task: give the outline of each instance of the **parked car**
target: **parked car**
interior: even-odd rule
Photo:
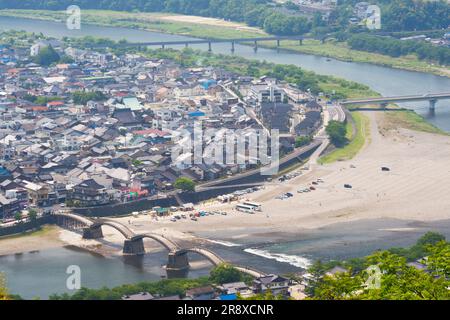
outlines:
[[[386,167],[382,167],[381,170],[385,172],[389,172],[390,170],[390,168]]]
[[[344,188],[351,189],[352,189],[352,185],[348,184],[346,184],[345,183]]]

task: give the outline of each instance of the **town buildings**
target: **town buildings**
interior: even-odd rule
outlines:
[[[23,42],[16,46],[0,44],[0,218],[11,218],[15,213],[28,207],[47,208],[63,203],[76,207],[93,207],[151,197],[173,191],[176,179],[186,177],[199,183],[239,173],[255,167],[247,152],[235,156],[246,160],[236,163],[192,163],[193,155],[187,152],[172,160],[172,153],[179,131],[188,132],[188,140],[193,133],[195,125],[200,123],[203,130],[210,129],[215,133],[201,142],[204,151],[219,146],[221,139],[225,139],[227,130],[237,130],[244,135],[249,135],[256,130],[277,129],[293,138],[283,142],[287,150],[293,150],[294,139],[297,134],[311,134],[320,123],[321,107],[316,108],[314,117],[309,116],[307,103],[315,98],[275,79],[265,77],[256,79],[213,67],[183,68],[170,60],[149,58],[135,54],[115,55],[111,53],[73,48],[60,41],[38,39],[35,43]],[[47,45],[51,45],[66,60],[49,66],[40,66],[33,62],[33,58]],[[293,120],[296,116],[295,124],[305,121],[305,126],[295,128]]]

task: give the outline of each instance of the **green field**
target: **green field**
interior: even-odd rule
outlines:
[[[357,134],[353,135],[353,128],[352,121],[347,121],[347,137],[351,142],[344,147],[336,149],[329,154],[324,156],[319,159],[319,164],[327,164],[332,163],[338,161],[343,161],[351,159],[357,155],[359,151],[363,148],[366,143],[370,141],[370,119],[359,112],[352,112],[351,114],[356,129],[356,133]]]
[[[446,135],[450,134],[436,127],[432,124],[428,122],[424,118],[413,111],[388,111],[384,113],[384,120],[382,124],[382,130],[390,130],[395,129],[400,127],[405,128],[411,130],[424,132],[428,133]]]
[[[82,10],[82,23],[95,25],[121,27],[137,29],[166,33],[183,35],[202,38],[208,38],[223,39],[249,37],[247,38],[259,37],[267,35],[264,31],[254,28],[247,27],[245,24],[238,23],[224,22],[218,19],[214,20],[210,18],[211,24],[197,23],[191,23],[184,20],[180,21],[168,20],[174,14],[164,13],[136,13],[100,10]],[[35,10],[0,10],[0,16],[26,18],[60,22],[65,21],[67,16],[65,11]],[[190,18],[195,20],[195,17],[182,16],[187,19]],[[217,25],[213,25],[216,21]]]

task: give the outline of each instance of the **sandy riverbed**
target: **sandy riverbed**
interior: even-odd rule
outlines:
[[[202,235],[207,235],[214,239],[230,241],[267,235],[267,239],[273,238],[286,240],[305,229],[315,229],[337,223],[349,223],[362,220],[391,219],[426,222],[450,219],[450,161],[450,137],[400,129],[387,131],[378,129],[383,127],[383,116],[380,112],[365,113],[371,120],[371,138],[363,150],[352,160],[322,166],[318,165],[310,165],[311,169],[295,179],[274,185],[269,185],[263,190],[247,195],[247,199],[261,203],[263,207],[263,212],[251,215],[235,211],[234,204],[223,204],[212,202],[197,207],[198,210],[215,211],[226,211],[228,216],[216,215],[199,218],[196,222],[188,219],[172,222],[167,218],[156,221],[149,216],[115,218],[137,233],[152,232],[165,235],[179,243],[188,242],[203,242]],[[123,237],[115,230],[109,227],[103,227],[105,238],[98,241],[81,239],[81,235],[56,228],[47,233],[33,236],[0,240],[0,255],[66,245],[73,245],[98,252],[105,255],[121,255]],[[306,188],[310,183],[319,178],[323,179],[324,183],[319,184],[314,192],[298,194],[296,190]],[[163,249],[152,240],[145,239],[146,251],[159,250]],[[291,192],[295,197],[285,200],[274,199],[283,192]],[[391,168],[390,172],[381,172],[382,165]],[[353,189],[344,188],[344,184],[351,184]]]
[[[349,222],[365,219],[381,219],[386,218],[419,221],[434,221],[450,219],[450,161],[450,137],[401,129],[393,131],[379,130],[383,123],[383,114],[374,112],[366,114],[371,120],[371,138],[363,150],[352,160],[322,166],[313,165],[311,170],[295,179],[276,185],[268,186],[263,190],[248,195],[247,198],[263,205],[263,212],[252,215],[233,211],[234,205],[213,203],[196,208],[208,211],[219,210],[228,212],[227,216],[209,216],[200,218],[197,222],[186,220],[172,222],[167,219],[156,221],[147,216],[135,218],[118,218],[126,224],[131,219],[132,229],[139,232],[155,230],[175,239],[182,238],[188,235],[215,234],[218,239],[236,239],[263,233],[294,233],[304,229],[313,229],[336,223]],[[316,191],[310,193],[298,194],[297,190],[306,187],[317,178],[321,178],[325,181],[318,186]],[[279,200],[274,198],[284,192],[292,192],[295,196],[287,200]],[[390,168],[391,172],[381,172],[382,165]],[[344,184],[351,184],[353,189],[344,188]]]

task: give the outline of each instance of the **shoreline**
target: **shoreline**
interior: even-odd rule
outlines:
[[[371,138],[354,159],[323,165],[309,164],[310,169],[302,172],[297,178],[275,185],[267,185],[264,189],[245,196],[249,200],[263,204],[263,211],[251,215],[235,211],[234,207],[236,203],[222,204],[215,201],[196,205],[196,210],[228,212],[226,216],[216,215],[202,217],[195,221],[184,219],[172,223],[168,217],[153,219],[149,216],[141,215],[134,217],[110,217],[110,219],[123,223],[137,233],[153,232],[167,237],[182,245],[217,244],[227,247],[235,244],[263,246],[267,244],[294,241],[302,234],[319,231],[337,224],[348,226],[387,220],[383,230],[403,230],[408,225],[435,224],[439,221],[449,221],[450,198],[446,197],[447,188],[432,188],[436,185],[444,185],[450,177],[446,159],[450,157],[450,142],[450,136],[399,129],[385,128],[385,115],[365,112],[371,122],[370,128]],[[72,245],[107,256],[121,255],[123,237],[113,228],[104,228],[105,239],[98,240],[82,240],[79,234],[53,227],[49,234],[38,234],[37,240],[31,235],[0,240],[0,255],[6,252],[13,253],[66,245]],[[304,188],[320,177],[325,183],[317,185],[315,191],[305,194],[298,194],[295,190]],[[161,250],[160,246],[151,241],[145,241],[146,251]],[[295,197],[285,200],[275,199],[280,193],[292,192]],[[380,171],[381,166],[391,167],[391,172],[385,173]],[[343,183],[352,183],[353,189],[343,189]],[[415,183],[411,184],[411,175],[415,176]],[[16,246],[8,246],[8,241]]]
[[[141,216],[132,219],[138,232],[164,230],[165,234],[175,236],[180,233],[203,237],[212,235],[214,240],[225,240],[230,242],[258,237],[264,240],[270,233],[275,238],[280,234],[284,241],[289,233],[298,234],[305,230],[317,230],[338,223],[357,223],[362,221],[391,220],[419,223],[432,223],[449,219],[450,200],[443,196],[445,188],[432,189],[433,185],[444,185],[450,176],[445,159],[450,158],[450,148],[443,147],[450,144],[450,137],[437,134],[418,132],[405,129],[390,129],[384,127],[384,120],[377,115],[369,112],[371,139],[353,159],[323,165],[311,164],[311,169],[290,181],[274,185],[267,185],[265,189],[245,196],[245,199],[263,204],[263,212],[250,215],[235,211],[234,207],[236,203],[224,204],[213,202],[196,206],[197,211],[215,211],[228,212],[227,216],[218,215],[202,217],[198,221],[182,220],[178,222],[172,222],[166,217],[153,222],[149,217]],[[316,186],[316,191],[304,194],[297,193],[297,189],[303,189],[319,177],[325,182]],[[276,196],[287,192],[293,193],[295,197],[285,200],[277,200]],[[389,166],[391,170],[388,174],[380,171],[382,166]],[[353,184],[353,189],[347,189],[342,186],[346,183]],[[415,176],[415,182],[411,184],[411,175]],[[124,222],[122,218],[112,218],[117,221]]]
[[[275,45],[260,44],[259,47],[274,50],[280,49],[286,52],[309,55],[326,58],[331,58],[343,62],[368,64],[373,65],[400,70],[436,75],[445,78],[450,78],[450,71],[444,69],[446,67],[438,67],[432,70],[428,70],[420,67],[407,67],[394,64],[396,63],[395,58],[384,55],[379,55],[386,59],[393,59],[392,64],[384,62],[369,61],[352,57],[347,58],[336,55],[316,52],[312,52],[306,49],[301,49],[300,45],[298,49],[285,47],[282,46],[279,48]],[[212,37],[205,34],[198,34],[187,32],[172,32],[168,30],[154,28],[134,26],[128,26],[121,24],[117,24],[105,23],[93,21],[88,21],[86,25],[132,29],[137,30],[183,36],[199,38],[204,38],[219,39],[222,37]],[[20,14],[10,13],[7,8],[0,11],[0,17],[20,18],[25,19],[62,23],[62,21],[54,17],[38,16],[27,11],[22,15]],[[129,12],[111,11],[116,14],[133,14]],[[209,24],[195,23],[190,23],[191,25],[198,26],[204,26]],[[261,30],[262,33],[254,33],[253,36],[257,37],[266,34]],[[58,13],[60,11],[45,10],[48,12]],[[88,10],[88,14],[93,14],[95,10]],[[351,52],[359,52],[358,50],[348,49]],[[226,29],[237,31],[230,27],[224,27]],[[200,18],[204,17],[189,16],[185,17]],[[156,19],[156,21],[164,21],[164,18],[159,18],[160,20]],[[373,54],[373,53],[362,51],[365,54]],[[418,60],[417,62],[422,62],[422,60]],[[244,42],[242,45],[246,45]]]

